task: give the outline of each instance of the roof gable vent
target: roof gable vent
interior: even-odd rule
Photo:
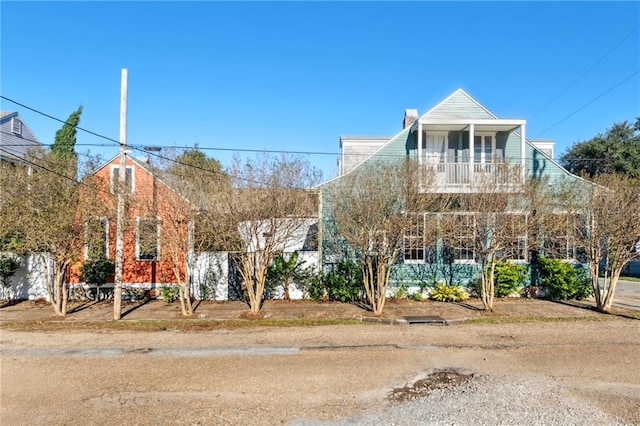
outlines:
[[[11,129],[13,133],[18,135],[22,135],[22,122],[14,116],[11,120]]]

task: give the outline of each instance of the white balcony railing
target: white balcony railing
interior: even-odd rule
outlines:
[[[500,163],[440,163],[423,165],[424,170],[423,185],[427,191],[429,186],[439,191],[450,192],[458,191],[469,192],[485,192],[495,190],[514,190],[522,185],[523,179],[520,165],[502,162]]]

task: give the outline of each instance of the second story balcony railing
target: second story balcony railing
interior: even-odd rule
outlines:
[[[426,164],[422,166],[423,173],[422,184],[423,191],[452,192],[479,192],[512,191],[518,190],[523,182],[522,169],[520,165],[505,162],[491,163],[459,163],[446,163]]]

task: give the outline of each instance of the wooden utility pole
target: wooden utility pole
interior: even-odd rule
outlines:
[[[114,304],[114,320],[121,320],[122,294],[124,244],[125,198],[126,172],[125,150],[127,142],[126,139],[127,115],[127,84],[128,70],[123,68],[121,78],[121,97],[120,120],[120,136],[119,159],[117,194],[116,244],[115,263]]]

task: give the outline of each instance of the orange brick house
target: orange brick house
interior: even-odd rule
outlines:
[[[126,154],[126,179],[125,183],[126,203],[123,262],[123,289],[150,289],[154,296],[154,289],[186,280],[185,260],[190,249],[191,240],[189,220],[190,203],[173,189],[154,172],[148,159],[139,159]],[[99,200],[93,213],[86,218],[85,227],[85,242],[79,263],[72,267],[69,276],[69,282],[73,284],[81,284],[79,270],[83,260],[105,256],[115,262],[116,231],[116,193],[120,159],[116,156],[98,169],[94,174],[94,184],[100,187]],[[112,287],[113,277],[108,277],[106,287]]]

